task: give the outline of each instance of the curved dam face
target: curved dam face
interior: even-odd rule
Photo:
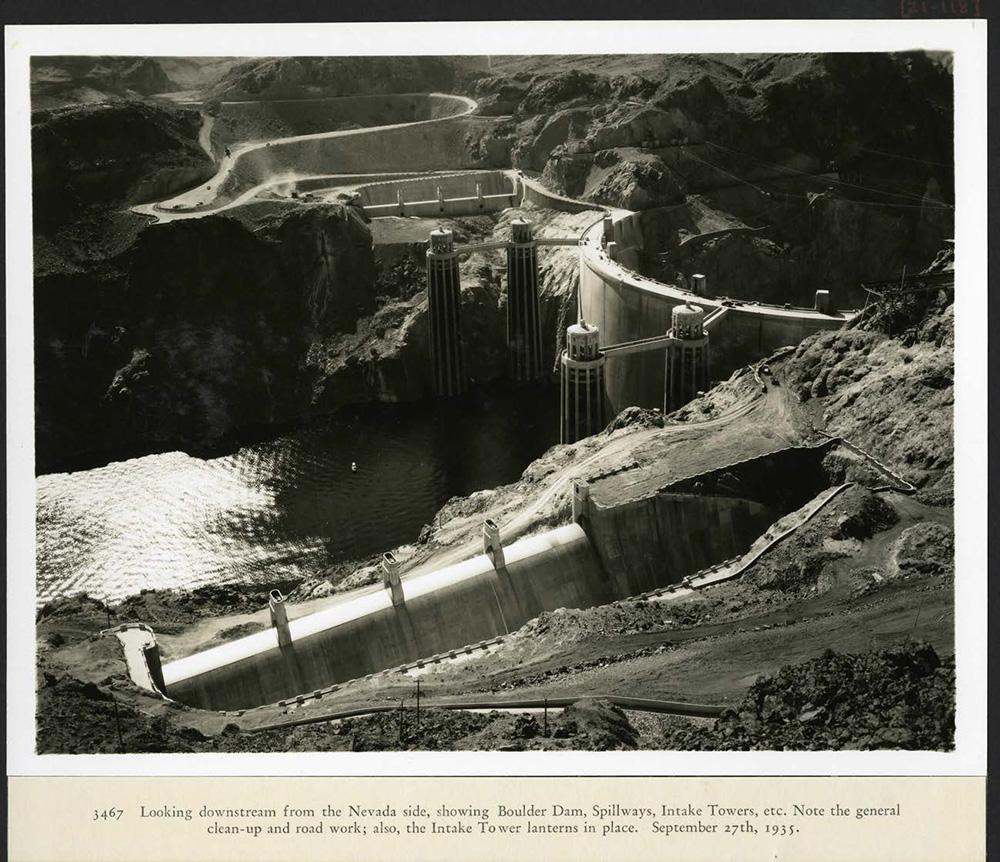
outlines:
[[[597,223],[585,235],[580,274],[580,313],[584,319],[600,328],[602,346],[662,335],[671,328],[672,308],[692,301],[709,312],[725,305],[727,312],[710,330],[709,380],[726,379],[732,372],[786,346],[794,345],[815,332],[840,328],[853,317],[854,311],[823,313],[814,309],[786,307],[717,299],[699,295],[643,277],[628,267],[635,265],[637,243],[642,241],[635,214],[612,215],[614,260],[599,242],[603,227]],[[606,393],[612,415],[631,405],[651,408],[664,406],[664,356],[662,350],[608,356],[605,371]],[[725,285],[713,285],[715,293],[724,289]]]
[[[323,611],[291,621],[288,627],[290,643],[280,647],[277,628],[264,631],[164,665],[162,675],[167,696],[197,707],[219,710],[246,708],[276,701],[513,631],[543,611],[560,607],[579,608],[610,601],[609,589],[589,540],[580,526],[573,523],[538,536],[521,539],[504,549],[504,565],[496,568],[485,553],[435,572],[402,580],[402,601],[393,606],[392,592],[380,589],[334,605]]]

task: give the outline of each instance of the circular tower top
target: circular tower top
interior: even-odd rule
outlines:
[[[452,230],[445,228],[432,230],[430,234],[429,252],[436,254],[446,254],[452,252],[454,247],[453,242],[453,234]]]
[[[511,221],[512,241],[516,244],[526,244],[533,242],[533,225],[531,221],[523,218],[518,218]]]
[[[694,340],[703,338],[704,310],[699,306],[687,304],[675,306],[672,310],[672,327],[674,336],[682,340]]]
[[[599,355],[599,328],[584,321],[570,325],[567,329],[567,353],[569,358],[577,360],[590,360],[597,359]]]

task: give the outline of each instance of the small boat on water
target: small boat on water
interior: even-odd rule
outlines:
[[[355,473],[356,473],[358,469],[357,463],[352,461],[351,466],[351,471]]]

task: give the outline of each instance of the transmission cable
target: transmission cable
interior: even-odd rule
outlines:
[[[794,174],[806,177],[820,182],[820,178],[809,173],[768,161],[744,152],[739,151],[711,141],[704,141],[708,145],[740,155],[790,174]],[[881,195],[921,201],[922,197],[918,195],[896,192],[892,192],[823,176],[822,180],[842,186],[866,190]],[[946,209],[954,209],[952,205],[941,203],[924,204],[924,206]]]

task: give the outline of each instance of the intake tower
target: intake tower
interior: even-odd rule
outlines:
[[[599,346],[599,328],[582,321],[567,327],[566,347],[561,356],[561,443],[571,443],[591,435],[602,429],[604,425],[604,373],[605,357]]]
[[[704,327],[705,316],[704,311],[699,305],[685,304],[676,306],[672,310],[672,327],[668,335],[673,337],[666,349],[664,385],[664,413],[672,412],[691,400],[699,393],[708,389],[708,334]]]
[[[435,395],[448,397],[463,393],[467,388],[461,339],[461,308],[459,267],[452,231],[448,229],[439,229],[431,232],[426,256],[429,334],[432,386]]]
[[[507,300],[507,330],[510,378],[516,381],[529,381],[542,377],[542,342],[538,295],[538,270],[537,243],[534,237],[532,222],[519,217],[511,223],[511,241],[507,248],[508,295]]]

